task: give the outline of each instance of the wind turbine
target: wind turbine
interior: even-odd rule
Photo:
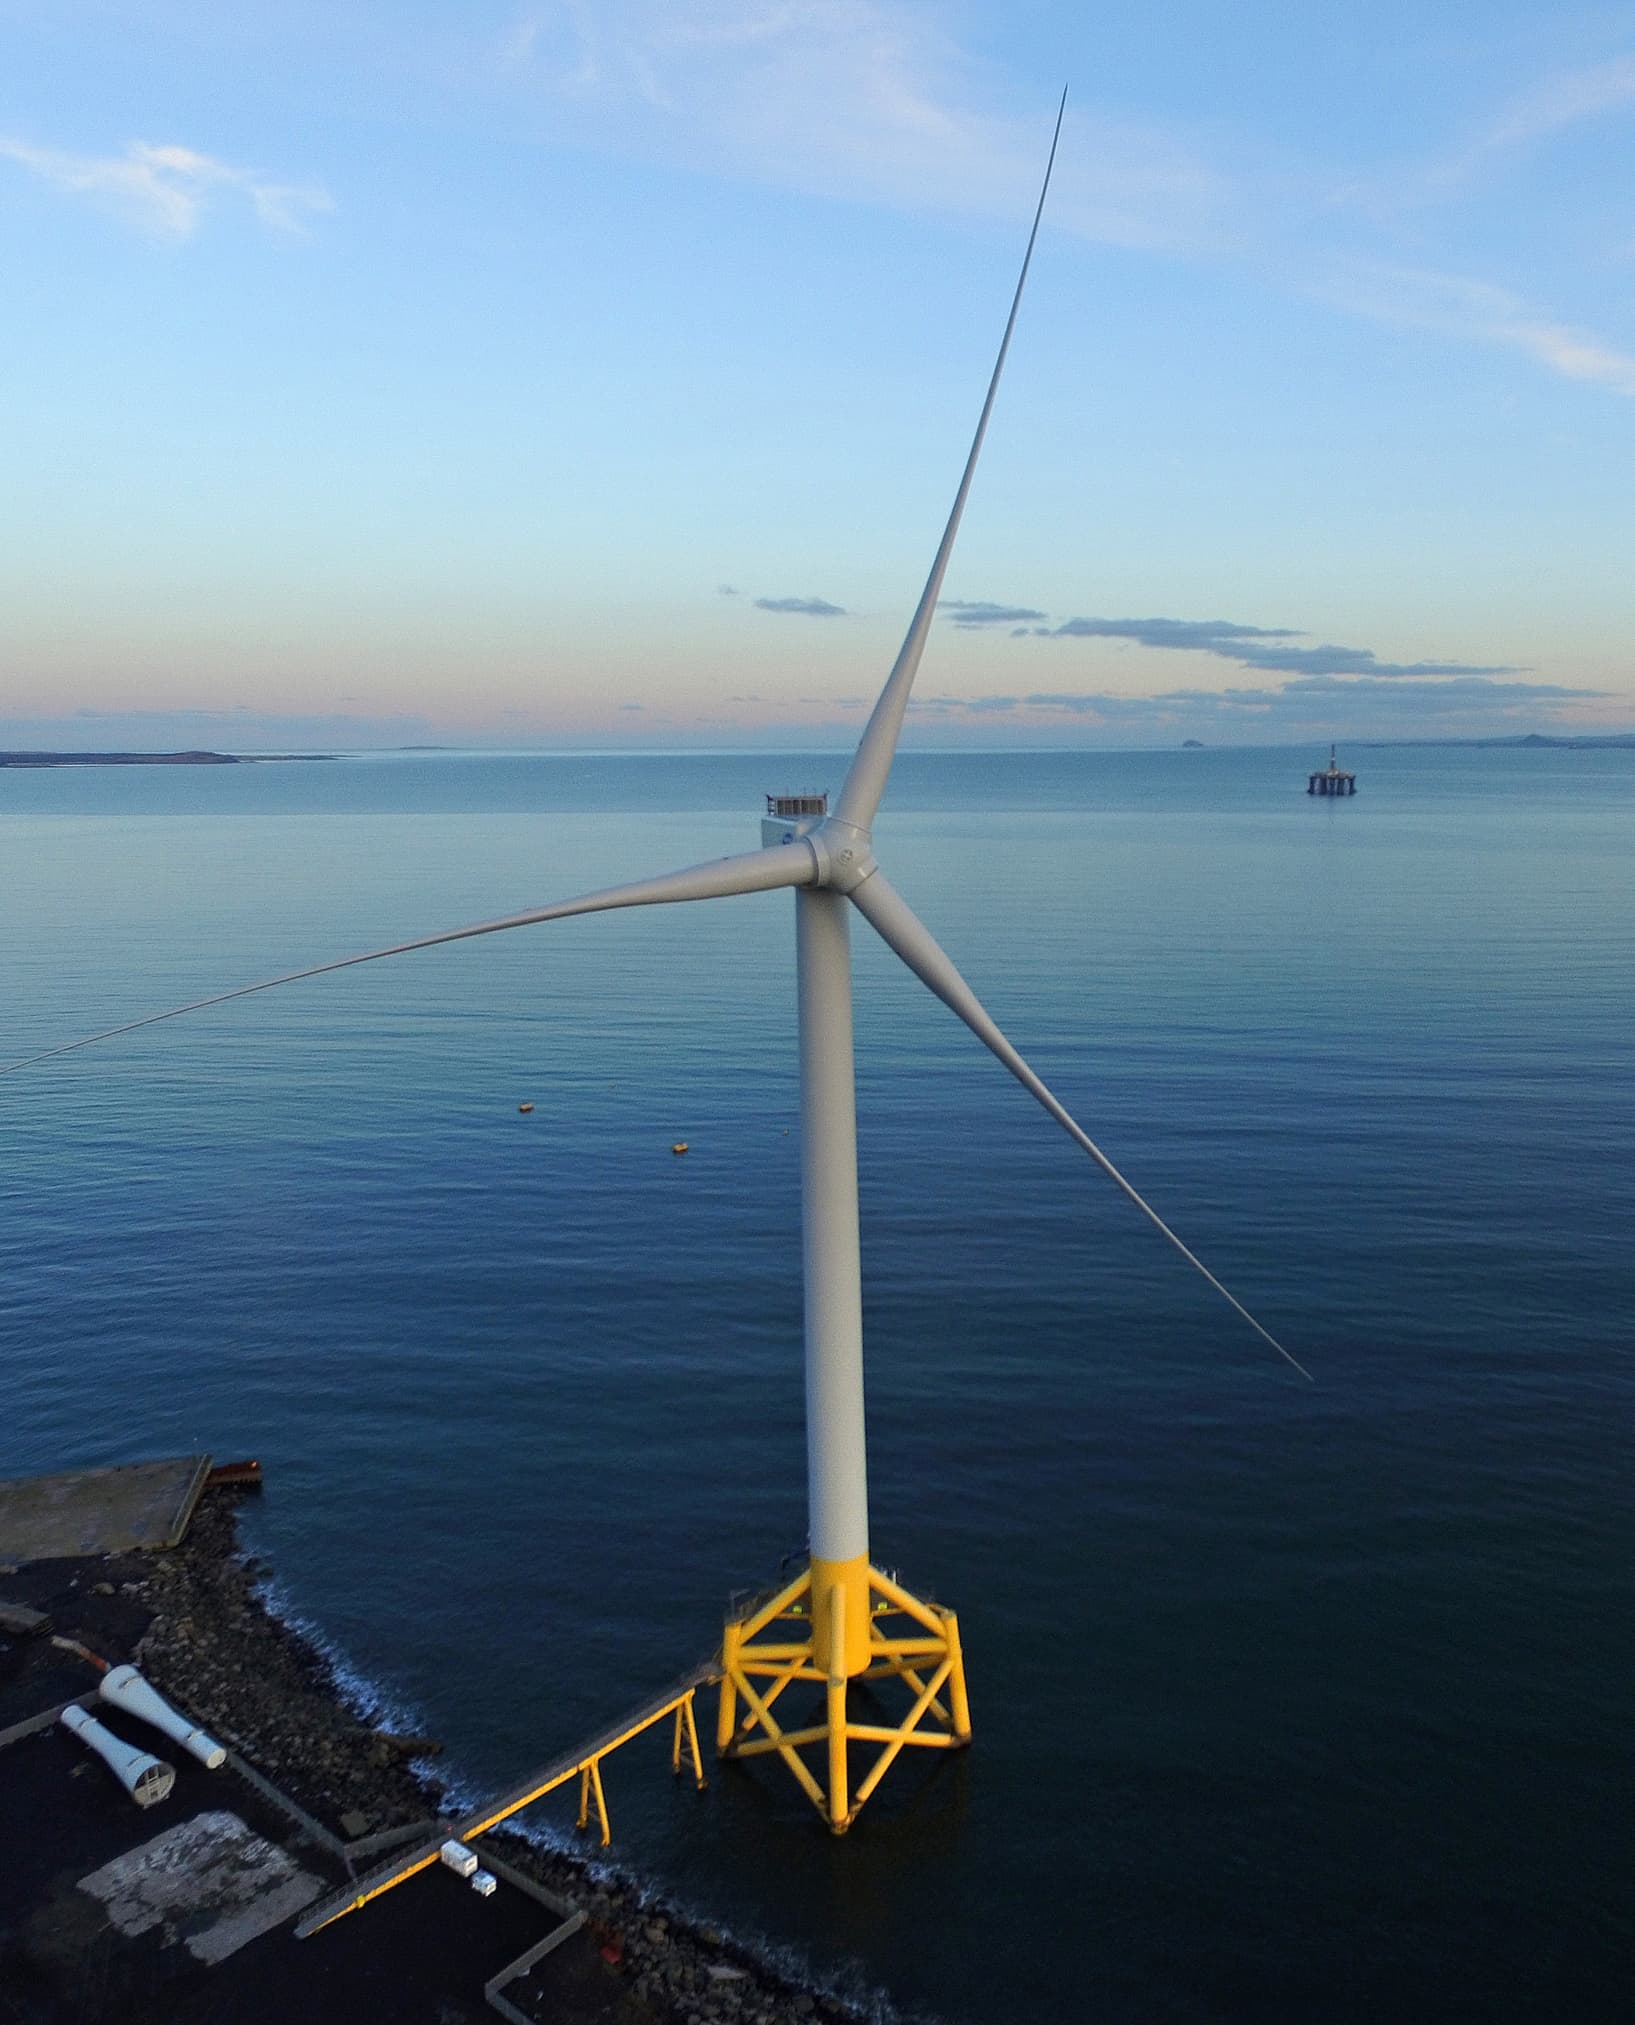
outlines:
[[[871,835],[1000,382],[1039,228],[1061,131],[1064,93],[1030,235],[1002,339],[955,499],[907,634],[858,744],[833,811],[822,797],[769,797],[762,849],[328,962],[161,1012],[14,1062],[1,1074],[204,1007],[418,949],[607,910],[715,899],[791,887],[795,895],[799,1035],[809,1562],[796,1578],[725,1625],[720,1660],[719,1751],[727,1757],[780,1756],[834,1833],[844,1833],[904,1747],[954,1748],[970,1742],[970,1718],[957,1618],[952,1611],[916,1597],[871,1563],[868,1523],[855,1099],[849,923],[854,908],[897,955],[969,1028],[1195,1270],[1297,1371],[1310,1375],[1189,1250],[1025,1062],[876,863]],[[855,1682],[896,1682],[912,1699],[896,1724],[854,1720],[848,1691]],[[786,1730],[774,1711],[785,1691],[802,1683],[823,1687],[822,1714]],[[852,1745],[879,1745],[874,1760],[855,1787],[851,1779]],[[823,1777],[801,1754],[815,1748]]]

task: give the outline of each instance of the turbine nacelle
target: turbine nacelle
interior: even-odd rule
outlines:
[[[827,812],[827,795],[767,796],[768,812],[762,823],[763,847],[775,848],[803,842],[811,852],[814,875],[803,885],[850,894],[878,869],[872,850],[872,830]]]

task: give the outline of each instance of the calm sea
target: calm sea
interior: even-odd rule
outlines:
[[[838,1842],[782,1778],[730,1770],[703,1797],[671,1788],[662,1738],[612,1763],[616,1854],[721,1922],[951,2021],[1520,2020],[1626,2016],[1631,1962],[1635,1312],[1635,753],[1358,750],[1355,801],[1307,800],[1307,751],[903,757],[876,835],[882,862],[1024,1053],[1196,1250],[1316,1373],[1306,1387],[1188,1272],[946,1011],[855,924],[875,1558],[961,1610],[976,1732],[969,1755],[910,1766]],[[769,1577],[804,1537],[792,901],[773,896],[588,919],[418,954],[165,1025],[0,1082],[1,1473],[202,1449],[264,1459],[270,1489],[249,1520],[288,1606],[482,1790],[552,1756],[708,1650],[728,1592]],[[839,786],[840,759],[426,755],[222,769],[0,772],[4,1058],[280,970],[756,844],[762,793]]]

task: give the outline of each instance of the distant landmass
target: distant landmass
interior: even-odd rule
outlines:
[[[1590,750],[1599,749],[1635,749],[1635,732],[1597,735],[1553,736],[1536,733],[1505,737],[1378,740],[1374,741],[1350,741],[1354,747],[1365,750],[1408,747],[1522,748]]]
[[[212,751],[199,750],[166,753],[152,752],[53,752],[0,751],[0,767],[24,767],[41,768],[71,766],[157,765],[193,765],[208,766],[330,758],[328,754],[274,754],[234,755]]]
[[[1182,741],[1182,749],[1203,749],[1204,742],[1195,738],[1187,738]]]

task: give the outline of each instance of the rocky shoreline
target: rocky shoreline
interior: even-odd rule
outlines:
[[[126,1620],[123,1635],[147,1675],[332,1833],[351,1841],[424,1820],[442,1811],[443,1791],[429,1767],[440,1747],[432,1740],[384,1732],[348,1702],[330,1664],[308,1639],[269,1611],[261,1593],[269,1570],[239,1551],[236,1496],[216,1490],[202,1498],[185,1541],[165,1554],[111,1557],[99,1579],[79,1583],[92,1616]],[[750,1950],[689,1919],[638,1881],[500,1830],[483,1840],[510,1863],[585,1910],[606,1959],[618,1964],[628,1989],[654,2019],[689,2025],[775,2025],[809,2019],[892,2021],[898,2014],[879,1992],[860,2000],[793,1984]]]

